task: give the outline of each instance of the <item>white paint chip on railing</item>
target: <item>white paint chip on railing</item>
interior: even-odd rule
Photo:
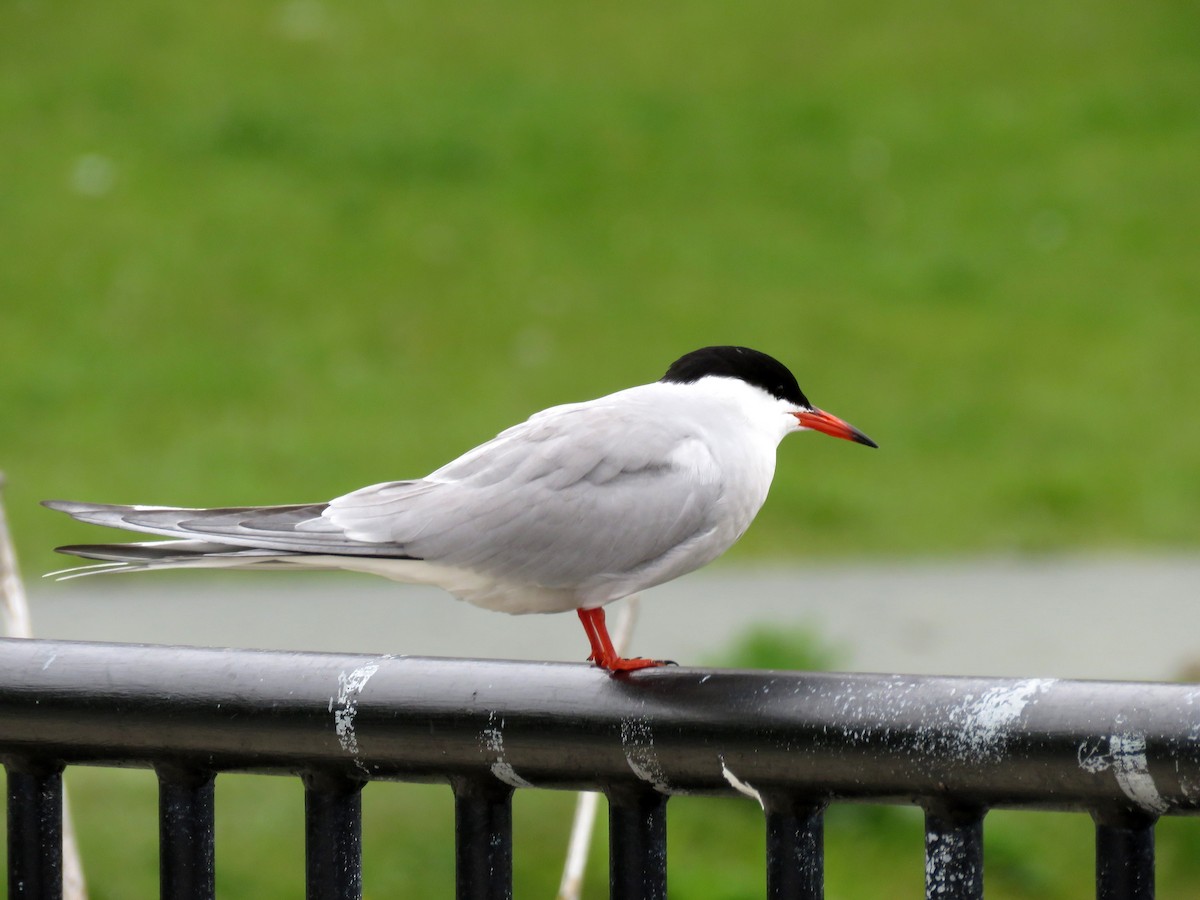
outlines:
[[[756,801],[761,808],[765,809],[764,802],[760,792],[751,785],[738,777],[729,769],[723,757],[719,757],[722,769],[722,774],[727,783],[740,793]]]
[[[335,732],[342,749],[352,755],[356,766],[366,772],[366,768],[358,758],[359,752],[358,741],[354,725],[354,720],[358,711],[358,698],[369,680],[379,669],[378,664],[369,664],[356,668],[348,673],[340,672],[338,678],[338,694],[330,699],[329,710],[333,713]]]
[[[645,717],[629,717],[622,719],[620,729],[622,747],[628,765],[635,775],[661,793],[669,793],[670,789],[665,772],[659,760],[654,747],[654,739],[650,720]]]
[[[493,712],[489,714],[488,727],[481,733],[481,742],[485,751],[496,756],[490,766],[492,774],[503,783],[514,788],[524,788],[533,787],[531,783],[519,776],[505,757],[503,733],[504,721]]]

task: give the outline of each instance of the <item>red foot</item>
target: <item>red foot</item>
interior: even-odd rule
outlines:
[[[588,658],[598,666],[610,672],[627,671],[669,665],[669,662],[640,658],[623,658],[616,653],[606,627],[604,610],[600,608],[587,609],[579,608],[577,612],[590,641],[592,653]]]

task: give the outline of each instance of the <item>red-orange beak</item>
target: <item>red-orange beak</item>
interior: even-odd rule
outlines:
[[[877,449],[877,444],[862,432],[848,423],[822,410],[814,409],[793,413],[804,428],[814,430],[834,437],[853,441]]]

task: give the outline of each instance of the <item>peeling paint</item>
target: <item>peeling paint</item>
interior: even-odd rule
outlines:
[[[1081,769],[1092,774],[1098,774],[1111,769],[1115,779],[1122,792],[1142,810],[1157,815],[1169,812],[1170,805],[1159,792],[1149,771],[1146,736],[1142,733],[1128,731],[1108,736],[1107,741],[1085,742],[1079,747],[1078,758]]]
[[[963,835],[952,832],[926,835],[926,896],[930,898],[946,895],[959,896],[963,894],[962,882],[972,883],[978,880],[979,874],[974,863],[963,867],[961,860],[967,846]]]
[[[1110,740],[1115,776],[1122,791],[1141,808],[1160,815],[1168,811],[1169,806],[1159,793],[1149,772],[1145,734],[1128,733],[1123,735],[1114,735]]]
[[[652,785],[654,789],[662,793],[669,793],[670,788],[665,774],[654,748],[653,736],[649,720],[644,717],[637,718],[628,717],[621,720],[621,736],[622,746],[627,763],[630,768],[639,779]]]
[[[335,710],[334,706],[335,698],[331,697],[329,709],[333,714],[335,731],[342,749],[352,755],[356,765],[366,773],[367,769],[358,758],[359,750],[357,737],[354,726],[354,720],[358,711],[358,698],[369,680],[378,671],[379,665],[369,664],[355,669],[348,674],[344,671],[339,672],[338,680],[339,684]]]
[[[1183,771],[1178,760],[1176,760],[1176,772],[1180,789],[1186,799],[1194,803],[1200,799],[1200,778],[1194,778],[1188,773]]]
[[[1093,743],[1093,739],[1089,739],[1080,745],[1077,751],[1077,757],[1080,768],[1090,774],[1097,774],[1111,767],[1112,760],[1108,750],[1106,738]]]
[[[498,718],[495,711],[489,713],[488,727],[483,730],[480,737],[482,745],[485,751],[496,756],[490,767],[493,776],[503,783],[515,788],[526,788],[534,786],[529,782],[520,777],[505,757],[503,734],[504,718]]]
[[[1055,679],[1028,679],[1015,684],[991,688],[977,697],[972,694],[965,695],[961,706],[951,713],[951,720],[962,727],[952,738],[952,747],[963,759],[999,759],[1013,727],[1030,702],[1055,683]]]
[[[728,767],[725,762],[723,756],[718,756],[721,763],[723,777],[732,787],[740,793],[756,801],[760,807],[765,810],[765,806],[760,792],[751,785],[737,777]]]

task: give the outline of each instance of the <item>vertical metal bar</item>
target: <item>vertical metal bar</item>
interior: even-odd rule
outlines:
[[[1155,893],[1155,864],[1154,819],[1149,817],[1125,817],[1103,818],[1098,816],[1096,820],[1096,900],[1153,900]]]
[[[160,897],[164,900],[212,900],[215,894],[214,857],[214,772],[170,767],[160,767],[157,771],[159,786],[159,819]]]
[[[489,777],[485,779],[457,779],[452,783],[455,799],[456,845],[456,900],[512,900],[512,787]]]
[[[824,887],[823,832],[823,819],[826,802],[804,798],[766,794],[763,798],[766,821],[766,875],[768,900],[822,900]]]
[[[649,789],[619,789],[608,792],[610,836],[610,862],[610,900],[666,900],[666,808],[667,796]]]
[[[361,848],[361,800],[362,782],[336,776],[310,773],[304,776],[306,828],[306,900],[362,900]]]
[[[983,900],[983,820],[986,810],[973,807],[952,807],[932,806],[926,809],[925,825],[926,867],[926,900]]]
[[[61,900],[63,885],[62,860],[62,766],[42,767],[34,765],[9,764],[7,782],[8,874],[8,895],[11,899]]]

